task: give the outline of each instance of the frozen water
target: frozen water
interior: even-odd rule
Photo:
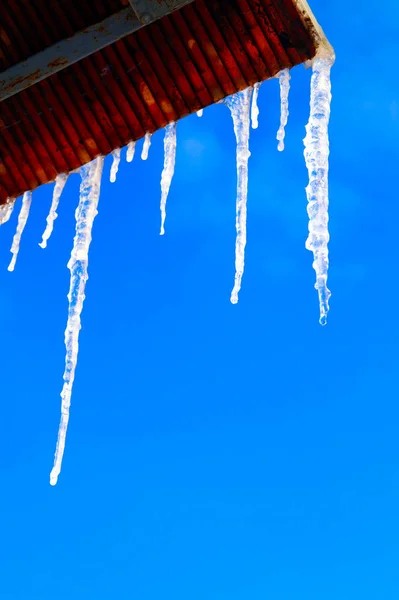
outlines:
[[[14,209],[15,203],[15,199],[13,198],[8,198],[6,203],[0,206],[0,225],[2,225],[6,223],[10,218]]]
[[[14,271],[20,247],[21,238],[28,219],[31,206],[32,198],[32,191],[28,191],[23,194],[22,204],[18,219],[17,229],[12,242],[11,252],[13,255],[12,259],[8,268],[10,272]]]
[[[152,134],[150,133],[146,133],[145,136],[141,155],[141,159],[143,160],[147,160],[148,158],[149,150],[151,143]]]
[[[68,174],[64,173],[57,176],[55,182],[53,193],[52,202],[49,214],[47,218],[47,225],[42,237],[42,242],[38,245],[44,249],[47,245],[47,243],[53,231],[54,225],[54,221],[58,218],[57,210],[62,192],[65,186],[66,182],[68,178]]]
[[[229,97],[225,101],[230,110],[233,120],[236,143],[237,185],[236,212],[236,225],[237,237],[236,235],[235,282],[231,295],[231,302],[235,305],[238,301],[238,294],[241,287],[241,283],[244,270],[244,266],[246,239],[247,202],[248,180],[248,160],[250,156],[249,147],[249,139],[251,96],[253,89],[250,87]]]
[[[308,204],[307,210],[309,218],[309,235],[306,242],[306,248],[312,251],[314,256],[313,267],[316,273],[316,282],[315,287],[318,292],[320,311],[320,323],[325,326],[329,309],[329,300],[331,293],[327,287],[328,265],[329,267],[328,248],[329,237],[328,226],[328,208],[329,204],[328,189],[329,149],[328,127],[330,115],[331,95],[330,71],[334,61],[334,57],[328,58],[316,58],[313,63],[313,70],[311,80],[310,116],[306,129],[306,136],[304,140],[305,149],[304,154],[309,176],[309,183],[306,189]]]
[[[280,101],[281,105],[280,114],[280,126],[278,132],[277,131],[278,148],[279,151],[283,151],[285,146],[284,144],[285,134],[285,128],[287,124],[288,120],[289,110],[288,101],[290,86],[290,82],[291,76],[288,68],[283,70],[278,74],[280,86]]]
[[[136,143],[137,142],[133,141],[128,144],[126,154],[126,161],[128,162],[132,162],[134,157],[135,151]]]
[[[112,152],[113,161],[111,166],[110,177],[110,182],[113,183],[116,181],[117,173],[119,168],[120,160],[121,150],[122,149],[118,148]]]
[[[257,129],[259,122],[258,124],[259,111],[258,104],[257,104],[259,92],[261,84],[260,81],[253,86],[252,104],[251,109],[251,124],[253,129]]]
[[[85,287],[88,276],[88,257],[94,219],[98,213],[97,209],[100,192],[101,180],[104,158],[100,156],[80,169],[81,176],[80,195],[79,205],[76,211],[76,233],[70,260],[68,266],[71,274],[70,287],[68,297],[69,304],[67,325],[65,333],[66,361],[64,376],[64,384],[61,394],[62,401],[61,410],[61,417],[53,468],[50,475],[50,484],[55,485],[61,470],[66,438],[72,391],[78,357],[79,341],[79,334],[81,327],[81,316],[85,295]]]
[[[161,224],[160,235],[164,235],[165,231],[164,227],[166,216],[166,203],[175,169],[176,147],[176,123],[173,122],[165,127],[164,148],[164,165],[161,178],[161,200],[160,204],[161,216]]]

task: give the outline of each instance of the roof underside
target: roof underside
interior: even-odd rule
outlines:
[[[313,35],[305,26],[292,0],[196,0],[183,8],[135,32],[0,103],[0,204],[42,184],[54,180],[57,174],[74,170],[101,154],[106,155],[114,149],[222,99],[259,81],[275,76],[280,70],[294,66],[314,57],[316,51]],[[48,0],[9,0],[0,10],[0,73],[57,42],[121,10],[129,4],[128,0],[59,0],[49,5]]]

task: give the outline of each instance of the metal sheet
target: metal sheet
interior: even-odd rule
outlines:
[[[0,203],[54,179],[58,173],[74,170],[100,154],[105,154],[164,126],[259,81],[272,77],[281,69],[291,67],[314,57],[318,42],[292,0],[196,0],[190,4],[118,41],[39,83],[0,103]],[[13,43],[5,45],[4,35],[0,35],[0,59],[9,64],[29,55],[29,50],[48,45],[82,28],[82,23],[92,22],[99,10],[106,16],[111,0],[67,0],[68,19],[60,12],[46,12],[47,0],[35,0],[35,7],[41,6],[40,18],[31,19],[28,28],[22,19],[20,26],[14,8],[13,13],[15,29],[7,28]],[[0,27],[4,25],[7,8],[2,6]],[[13,6],[23,0],[8,0],[7,6]]]

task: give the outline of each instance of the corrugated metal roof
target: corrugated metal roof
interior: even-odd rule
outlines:
[[[101,154],[105,154],[164,126],[259,81],[272,77],[282,69],[291,67],[314,57],[316,51],[313,33],[306,28],[296,5],[299,0],[195,0],[195,2],[99,51],[39,83],[0,103],[0,204],[42,184],[54,180],[57,174],[75,169]],[[127,6],[129,0],[60,0],[49,7],[47,0],[32,3],[22,0],[10,0],[0,8],[0,71]]]

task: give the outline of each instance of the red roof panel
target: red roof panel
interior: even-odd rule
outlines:
[[[54,180],[57,174],[75,169],[101,154],[105,154],[164,126],[259,81],[272,77],[281,70],[313,58],[315,51],[313,35],[305,27],[293,0],[196,0],[184,8],[134,33],[0,103],[0,204],[42,184]],[[60,0],[50,11],[45,0],[32,3],[21,0],[11,0],[0,8],[0,72],[18,62],[75,32],[112,14],[128,4],[127,0]]]

